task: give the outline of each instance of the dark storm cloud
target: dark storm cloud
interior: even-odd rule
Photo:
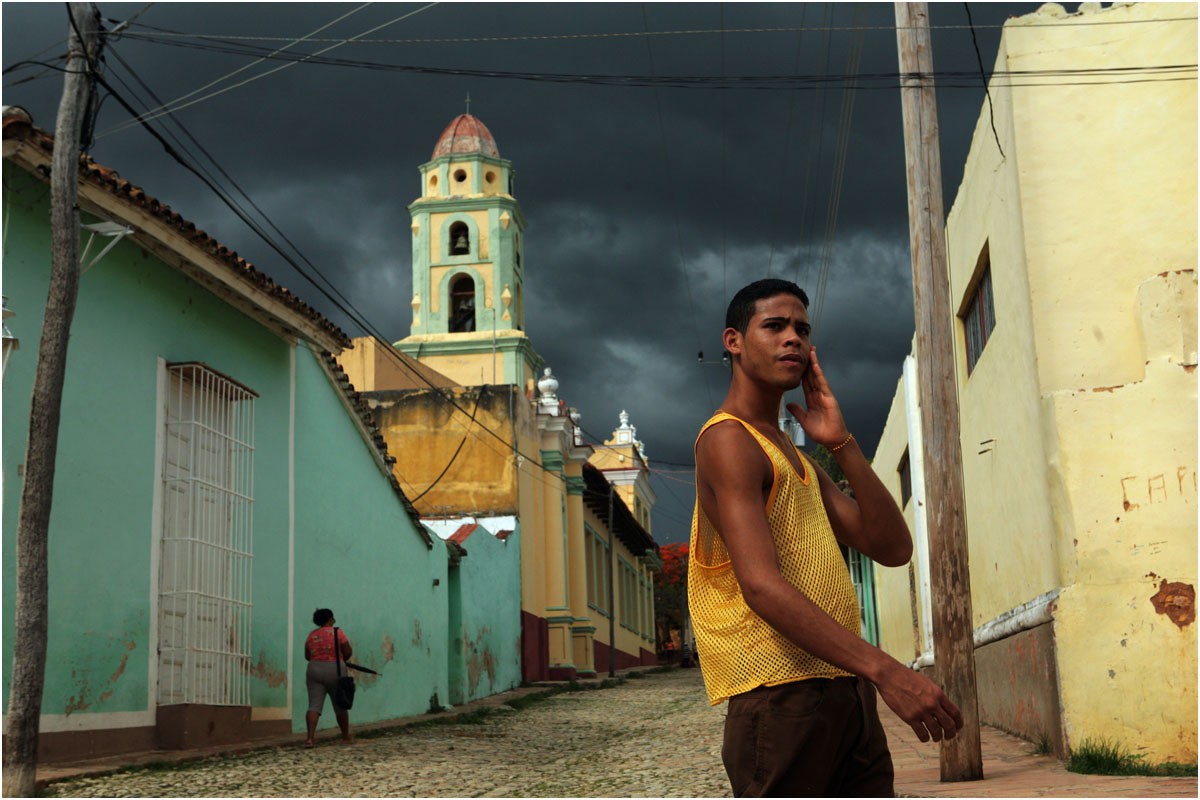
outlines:
[[[852,428],[871,453],[881,429],[913,331],[900,101],[896,89],[865,88],[855,94],[849,131],[840,126],[845,101],[841,85],[785,91],[615,87],[384,71],[299,63],[176,112],[176,118],[385,339],[403,338],[411,322],[411,238],[407,205],[420,194],[418,168],[470,92],[471,110],[486,123],[517,172],[516,195],[530,223],[526,238],[526,329],[561,382],[560,395],[582,411],[586,430],[607,439],[622,408],[629,411],[651,459],[690,463],[695,430],[723,396],[729,373],[719,363],[697,364],[696,351],[718,362],[725,303],[738,286],[769,273],[799,280],[820,304],[815,342]],[[813,30],[814,26],[862,27],[859,74],[896,72],[892,4],[440,4],[422,11],[420,4],[226,4],[100,4],[105,18],[171,30],[220,36],[231,45],[276,48],[286,43],[233,37],[397,38],[401,39],[614,34],[725,28],[726,34],[345,45],[327,53],[331,57],[424,67],[602,75],[711,76],[844,74],[855,32]],[[314,305],[353,336],[364,330],[296,272],[139,127],[124,128],[129,114],[111,97],[102,106],[92,155],[164,201]],[[108,44],[108,75],[122,96],[171,101],[243,67],[217,89],[281,67],[279,60],[252,66],[254,56],[207,52],[125,37]],[[50,60],[65,50],[66,17],[61,4],[5,4],[3,8],[4,65],[29,57]],[[982,88],[939,91],[946,208],[950,207],[983,98]],[[4,103],[26,106],[40,127],[53,128],[62,75],[23,68],[5,75]],[[656,534],[661,542],[685,538],[692,497],[685,469],[657,474]],[[992,70],[1003,19],[1035,9],[1033,4],[972,5],[984,67]],[[938,71],[978,69],[970,30],[934,28],[934,62]],[[840,194],[825,293],[816,297],[830,203]],[[934,4],[933,25],[965,25],[963,4]],[[838,142],[844,135],[847,149],[842,183],[833,183]],[[177,136],[197,161],[200,149],[164,119],[154,125]],[[802,26],[806,31],[746,33],[734,29]],[[310,42],[295,49],[313,54],[332,42]]]

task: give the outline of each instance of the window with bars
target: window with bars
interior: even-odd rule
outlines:
[[[637,619],[637,600],[636,596],[637,584],[636,572],[630,564],[623,558],[619,558],[619,586],[621,605],[619,617],[620,624],[625,628],[636,631]]]
[[[996,321],[990,272],[990,259],[989,250],[986,245],[980,256],[977,272],[980,276],[962,316],[965,338],[968,375],[973,371],[992,333]]]
[[[879,638],[874,589],[873,566],[871,559],[852,548],[848,548],[848,556],[847,561],[852,581],[859,601],[862,637],[872,644],[878,645]]]
[[[608,616],[612,605],[609,584],[610,561],[607,543],[590,528],[586,527],[586,557],[588,576],[588,605],[604,616]]]
[[[255,392],[199,363],[182,363],[167,366],[166,424],[163,469],[163,503],[159,587],[159,704],[249,705],[254,413]]]

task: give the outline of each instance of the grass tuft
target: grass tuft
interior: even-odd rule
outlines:
[[[553,690],[547,690],[523,695],[509,700],[504,704],[516,710],[521,710],[535,703],[540,702],[558,693]]]
[[[1135,754],[1112,740],[1102,739],[1085,739],[1071,753],[1066,765],[1068,771],[1084,774],[1168,777],[1181,777],[1196,776],[1197,764],[1183,764],[1171,761],[1155,764],[1146,763],[1144,754]]]

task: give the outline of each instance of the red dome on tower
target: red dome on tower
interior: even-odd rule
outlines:
[[[469,114],[461,114],[448,125],[441,135],[434,149],[432,158],[455,154],[479,154],[499,158],[499,153],[493,135],[479,119]]]

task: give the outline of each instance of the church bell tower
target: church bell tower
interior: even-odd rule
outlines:
[[[524,331],[522,242],[526,221],[513,193],[514,172],[510,161],[501,158],[492,134],[477,117],[462,113],[449,124],[436,143],[431,160],[420,166],[421,196],[407,207],[411,215],[413,288],[411,335],[395,344],[397,348],[465,386],[489,384],[529,385],[542,364]]]

